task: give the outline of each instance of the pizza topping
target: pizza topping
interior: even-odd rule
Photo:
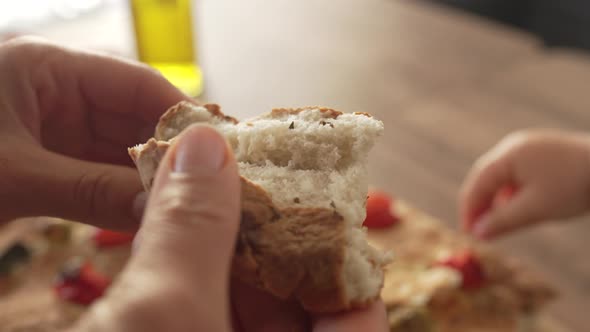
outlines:
[[[378,191],[371,191],[368,197],[366,205],[367,214],[363,224],[363,226],[370,228],[382,228],[397,224],[401,219],[392,212],[392,208],[393,200],[391,196],[384,192]]]
[[[477,256],[471,251],[467,250],[462,252],[461,252],[435,263],[435,266],[441,266],[450,268],[456,270],[461,274],[462,280],[461,287],[466,290],[474,290],[485,286],[486,278],[482,267]]]
[[[49,222],[51,223],[44,224],[41,229],[41,232],[46,240],[53,245],[64,245],[69,243],[71,238],[71,226],[62,222]]]
[[[110,284],[111,280],[97,272],[91,264],[78,258],[76,258],[66,263],[58,277],[54,286],[54,290],[59,298],[63,300],[85,306],[89,305],[102,296]]]
[[[118,232],[103,229],[99,229],[93,236],[93,240],[95,244],[98,248],[106,248],[124,245],[129,244],[133,241],[134,234]]]
[[[391,332],[416,331],[431,332],[436,331],[433,318],[426,307],[420,307],[416,308],[396,308],[396,310],[390,310],[388,317],[391,327],[390,326]]]
[[[3,253],[0,257],[0,276],[5,276],[9,275],[20,265],[27,263],[31,258],[31,253],[30,249],[20,242],[16,242]]]

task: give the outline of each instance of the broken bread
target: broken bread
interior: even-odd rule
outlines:
[[[307,311],[319,313],[335,312],[365,306],[378,298],[383,284],[383,269],[389,260],[387,254],[378,251],[368,244],[362,224],[365,217],[365,206],[368,189],[366,163],[368,153],[383,130],[383,124],[366,113],[345,114],[328,108],[310,107],[295,109],[274,109],[270,113],[242,122],[223,114],[217,105],[196,105],[182,101],[170,109],[162,116],[156,128],[154,137],[147,142],[129,149],[129,153],[138,168],[145,190],[150,190],[160,161],[175,137],[191,124],[204,123],[214,127],[225,136],[235,154],[241,177],[242,203],[241,222],[231,274],[242,281],[260,288],[281,299],[296,299]]]

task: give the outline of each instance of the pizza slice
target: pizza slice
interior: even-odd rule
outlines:
[[[390,250],[395,254],[392,263],[387,267],[383,289],[381,295],[387,307],[391,331],[420,332],[459,332],[463,331],[484,332],[512,332],[533,331],[534,317],[551,300],[555,298],[556,292],[541,279],[517,261],[506,257],[495,250],[473,240],[446,227],[439,221],[398,200],[391,212],[398,221],[390,227],[369,229],[369,238],[372,245],[383,250]]]

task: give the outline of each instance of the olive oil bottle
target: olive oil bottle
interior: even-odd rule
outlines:
[[[130,0],[139,60],[148,64],[158,70],[171,82],[184,92],[190,96],[196,97],[201,94],[203,87],[202,73],[197,61],[193,35],[191,0]]]

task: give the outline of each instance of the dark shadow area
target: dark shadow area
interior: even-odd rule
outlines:
[[[548,46],[565,46],[590,50],[590,1],[586,0],[429,0],[445,4],[523,29],[535,34]]]

